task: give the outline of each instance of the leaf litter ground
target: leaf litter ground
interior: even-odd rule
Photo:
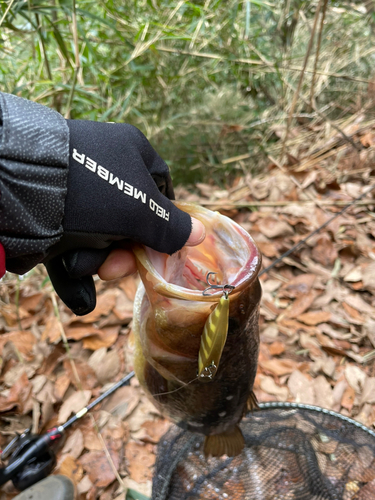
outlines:
[[[298,251],[261,276],[263,292],[260,323],[261,343],[259,366],[254,389],[259,401],[291,401],[318,405],[347,415],[373,428],[375,421],[375,203],[373,192],[338,217]],[[4,447],[16,433],[28,428],[42,432],[67,419],[132,370],[131,327],[133,304],[138,278],[131,277],[107,283],[96,280],[98,302],[95,311],[82,318],[74,316],[61,302],[57,301],[41,266],[21,279],[9,274],[0,283],[0,344],[1,354],[0,395],[0,446]],[[288,164],[282,167],[271,159],[268,171],[259,176],[241,175],[225,191],[209,184],[199,184],[194,194],[181,187],[176,190],[177,199],[194,201],[230,216],[252,234],[263,255],[263,269],[267,267],[284,252],[304,238],[367,189],[375,174],[375,126],[361,127],[355,124],[346,132],[362,149],[358,151],[335,135],[303,158],[303,145],[288,158]],[[58,463],[55,472],[67,475],[74,482],[78,499],[125,500],[125,489],[130,488],[149,497],[157,443],[171,423],[160,416],[144,395],[134,378],[130,385],[120,389],[67,432],[64,442],[58,453]],[[1,489],[0,499],[8,500],[17,494],[10,482]]]

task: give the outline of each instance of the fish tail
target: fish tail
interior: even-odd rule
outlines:
[[[235,425],[233,428],[220,434],[206,436],[204,443],[204,453],[207,459],[210,456],[217,457],[221,456],[225,454],[229,456],[236,456],[240,454],[243,449],[245,444],[243,435],[238,425]]]
[[[247,400],[246,407],[247,411],[252,411],[255,409],[259,409],[258,401],[256,396],[252,390]]]

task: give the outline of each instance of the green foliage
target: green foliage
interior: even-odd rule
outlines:
[[[302,0],[199,0],[195,1],[145,0],[118,2],[111,0],[80,0],[76,5],[79,58],[80,67],[76,69],[72,0],[14,0],[4,19],[0,39],[0,75],[1,89],[50,106],[73,118],[132,123],[141,129],[170,166],[175,182],[191,183],[211,177],[222,183],[239,169],[246,171],[263,167],[269,155],[281,149],[275,133],[285,123],[302,67],[318,2]],[[367,80],[373,76],[374,58],[374,14],[360,3],[330,1],[327,9],[314,88],[315,105],[332,119],[339,119],[358,110],[367,100]],[[316,42],[305,73],[298,106],[294,114],[313,119],[317,117],[308,106],[316,48]],[[225,159],[250,153],[250,157],[242,162],[225,163]],[[11,4],[0,3],[3,15]]]

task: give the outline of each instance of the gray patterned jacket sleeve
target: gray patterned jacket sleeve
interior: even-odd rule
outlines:
[[[51,246],[62,237],[62,223],[67,186],[69,143],[69,130],[63,117],[55,111],[33,102],[8,94],[0,93],[0,241],[4,247],[6,255],[6,267],[8,271],[23,274],[43,260]]]

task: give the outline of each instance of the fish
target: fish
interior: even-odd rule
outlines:
[[[206,237],[202,243],[194,247],[184,247],[173,255],[161,254],[147,247],[136,244],[133,248],[141,281],[135,297],[133,319],[134,351],[134,370],[141,385],[156,408],[182,428],[205,436],[203,448],[205,456],[235,456],[241,453],[244,446],[244,438],[238,425],[246,411],[256,408],[257,404],[253,388],[259,352],[259,309],[261,290],[258,275],[261,264],[261,255],[253,239],[242,227],[226,216],[192,203],[174,201],[176,206],[202,222],[206,230]]]

